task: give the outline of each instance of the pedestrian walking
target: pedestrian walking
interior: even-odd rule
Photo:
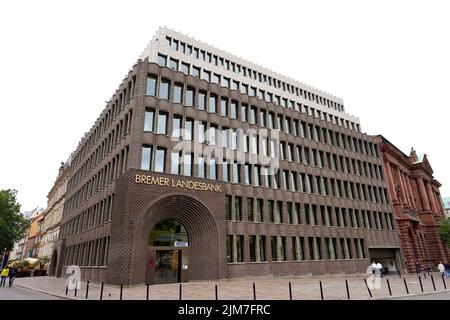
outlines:
[[[441,261],[438,265],[438,269],[442,277],[445,273],[445,267]]]
[[[2,269],[1,274],[0,287],[4,287],[5,285],[6,279],[9,275],[9,267],[7,266],[5,266],[3,270]]]
[[[16,272],[15,268],[10,268],[8,278],[9,276],[9,287],[12,287],[13,282],[15,278]]]
[[[420,265],[418,261],[416,261],[415,264],[416,273],[419,274],[421,270],[421,269]]]
[[[372,261],[371,268],[372,268],[372,272],[374,275],[377,269],[377,265],[375,261]]]
[[[450,264],[446,263],[444,263],[445,272],[448,278],[449,276],[450,278]]]
[[[377,271],[380,276],[383,276],[382,267],[382,265],[379,261],[376,265],[376,267]]]

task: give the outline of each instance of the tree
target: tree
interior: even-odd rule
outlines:
[[[442,240],[447,246],[450,246],[450,218],[449,218],[441,220],[441,224],[439,229],[439,233]]]
[[[15,242],[21,239],[25,233],[28,227],[28,221],[20,212],[20,204],[16,201],[17,190],[6,189],[8,190],[0,190],[0,250],[8,251],[12,249]]]

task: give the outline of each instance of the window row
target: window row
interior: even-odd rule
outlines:
[[[108,260],[108,256],[110,237],[104,237],[94,240],[90,241],[67,247],[65,251],[65,256],[63,262],[63,266],[76,265],[81,267],[86,266],[107,266]]]
[[[230,163],[225,159],[217,159],[200,155],[178,151],[172,151],[169,159],[167,149],[163,147],[155,147],[151,145],[143,145],[141,155],[141,170],[145,170],[212,179],[217,179],[228,182],[275,189],[343,198],[361,201],[388,204],[389,200],[386,188],[349,181],[286,170],[279,170],[274,167],[248,164],[241,164],[236,160]]]
[[[179,51],[186,55],[191,55],[200,60],[214,65],[220,67],[237,74],[270,86],[298,96],[339,111],[344,111],[344,107],[340,104],[301,88],[295,86],[288,83],[242,65],[196,47],[166,36],[167,43],[170,48],[175,51]],[[163,55],[159,53],[158,58],[159,65],[168,66],[175,70],[179,70],[189,75],[189,64],[177,60]],[[239,89],[239,82],[224,77],[221,83],[224,86]],[[213,74],[209,81],[220,81],[220,75]],[[200,68],[193,66],[196,70],[192,72],[193,75],[200,72]]]
[[[225,207],[226,219],[230,221],[242,221],[260,223],[280,223],[314,225],[346,227],[374,229],[380,229],[393,230],[395,226],[392,213],[336,207],[312,204],[303,204],[295,202],[287,202],[272,200],[266,200],[255,198],[245,198],[238,196],[233,196],[227,195],[225,199]]]
[[[191,107],[195,106],[199,110],[203,110],[236,119],[270,129],[277,129],[287,134],[291,134],[299,137],[369,155],[374,157],[378,157],[378,152],[376,144],[310,123],[265,110],[256,106],[250,106],[244,103],[240,103],[236,100],[229,100],[228,97],[222,97],[207,91],[197,90],[193,87],[188,87],[184,90],[184,84],[180,83],[171,84],[171,80],[162,78],[158,80],[157,75],[149,75],[147,79],[147,95],[156,96],[160,99],[169,99],[173,94],[172,101]]]
[[[82,232],[96,227],[104,223],[111,221],[111,216],[113,207],[114,197],[114,193],[96,204],[70,220],[63,224],[61,228],[61,238],[66,238],[70,236],[78,234]]]
[[[227,263],[240,262],[291,261],[319,260],[354,259],[366,259],[367,255],[364,240],[360,238],[337,238],[331,237],[327,238],[311,237],[298,237],[254,235],[227,235],[226,243]]]
[[[128,145],[119,152],[105,165],[101,168],[86,182],[69,198],[65,201],[64,208],[65,214],[86,201],[92,196],[103,189],[110,183],[114,181],[128,169],[129,149]]]
[[[101,162],[104,157],[111,153],[111,152],[116,145],[120,143],[121,139],[131,132],[131,126],[133,118],[133,110],[131,109],[125,115],[119,122],[103,140],[102,142],[92,153],[85,161],[83,165],[79,168],[75,174],[73,174],[68,183],[68,191],[72,190],[83,178]]]
[[[136,77],[134,75],[129,79],[124,80],[123,87],[120,91],[116,92],[113,98],[107,107],[107,111],[103,111],[101,117],[98,121],[98,124],[89,132],[92,132],[83,138],[72,160],[72,167],[78,166],[85,156],[90,152],[92,148],[97,142],[109,129],[111,125],[124,109],[131,99],[131,98],[135,96],[136,84]]]

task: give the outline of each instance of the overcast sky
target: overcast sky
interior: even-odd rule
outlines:
[[[442,183],[441,194],[450,196],[449,143],[450,1],[255,1],[100,1],[2,1],[0,12],[0,151],[0,188],[17,188],[23,211],[46,205],[46,197],[56,178],[60,162],[65,161],[76,147],[84,132],[88,131],[122,80],[159,27],[166,26],[342,98],[347,112],[360,118],[363,132],[370,134],[382,134],[408,155],[412,146],[420,153],[426,153],[434,170],[435,178]]]

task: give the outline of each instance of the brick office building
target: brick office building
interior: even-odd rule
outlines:
[[[380,134],[377,138],[383,158],[385,174],[388,184],[388,188],[394,209],[404,258],[407,269],[411,272],[415,272],[415,262],[418,261],[422,268],[429,266],[434,266],[442,262],[450,261],[449,251],[440,239],[438,230],[441,219],[445,218],[445,212],[439,190],[440,184],[433,176],[433,171],[426,155],[419,155],[412,149],[409,157]]]
[[[372,258],[382,260],[390,270],[401,269],[400,245],[381,167],[382,163],[375,139],[360,132],[359,119],[345,113],[342,100],[168,29],[160,29],[73,154],[60,236],[56,250],[58,275],[64,274],[67,266],[74,264],[81,266],[83,278],[117,284],[154,283],[266,276],[293,276],[305,274],[346,273],[365,272]]]

